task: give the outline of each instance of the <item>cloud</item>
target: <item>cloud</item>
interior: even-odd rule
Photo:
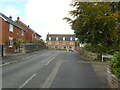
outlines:
[[[16,9],[11,6],[8,6],[2,9],[2,14],[3,12],[6,16],[10,17],[8,16],[12,16],[12,19],[15,20],[16,20],[17,15],[18,17],[19,12],[20,11]]]
[[[65,33],[65,34],[69,33],[67,34],[73,33],[73,29],[72,31],[68,23],[65,23],[67,22],[62,19],[67,16],[68,16],[68,11],[72,10],[71,9],[71,7],[69,5],[71,4],[72,0],[26,0],[7,0],[5,3],[5,0],[2,0],[3,5],[2,3],[0,6],[1,12],[8,16],[9,18],[10,14],[13,18],[13,20],[17,20],[15,19],[19,16],[22,22],[23,22],[27,25],[31,25],[29,26],[35,31],[41,35],[44,40],[46,39],[46,36],[48,32],[50,33],[61,34],[59,33],[63,34]],[[14,3],[11,3],[12,2]]]
[[[26,16],[26,23],[30,25],[31,27],[32,28],[41,35],[42,35],[43,39],[45,39],[48,32],[51,33],[57,33],[61,34],[60,33],[64,34],[69,33],[67,34],[72,33],[73,33],[73,30],[71,30],[69,25],[64,21],[63,22],[63,18],[67,16],[68,15],[68,11],[72,10],[71,9],[69,5],[70,3],[71,5],[71,0],[35,0],[37,1],[33,0],[28,0],[28,2],[25,6],[26,13],[25,18]]]

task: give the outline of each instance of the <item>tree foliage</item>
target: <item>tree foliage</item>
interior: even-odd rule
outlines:
[[[117,3],[111,2],[75,2],[70,5],[76,9],[69,12],[73,19],[67,17],[63,18],[70,24],[72,29],[73,29],[76,36],[80,41],[81,42],[92,43],[90,44],[99,45],[97,44],[102,45],[108,47],[112,47],[117,46],[114,48],[119,48],[120,40],[120,31],[119,27],[120,13],[120,2],[115,2]]]
[[[119,78],[120,78],[120,52],[116,52],[113,56],[111,63],[112,65],[112,70],[115,75]]]

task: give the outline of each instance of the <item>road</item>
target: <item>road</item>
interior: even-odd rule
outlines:
[[[79,53],[75,52],[59,51],[51,51],[53,50],[46,52],[45,53],[28,58],[25,59],[15,63],[7,65],[2,67],[2,84],[3,88],[20,88],[18,89],[25,88],[106,88],[107,86],[106,84],[102,82],[95,72],[90,62],[80,56]]]

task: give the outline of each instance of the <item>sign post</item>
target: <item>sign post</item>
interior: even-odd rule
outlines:
[[[112,58],[114,56],[110,55],[102,55],[102,63],[104,60],[104,58]]]

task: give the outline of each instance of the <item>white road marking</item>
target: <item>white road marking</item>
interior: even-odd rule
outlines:
[[[29,79],[22,84],[19,88],[23,88],[32,78],[36,76],[36,74],[33,74]]]
[[[0,67],[13,63],[11,62],[7,62],[9,63],[1,64]]]
[[[24,59],[28,59],[37,55],[36,53],[35,55],[33,55],[29,57],[23,58],[19,60],[13,61],[7,62],[9,63],[0,64],[0,67],[2,67],[6,65],[7,65],[21,61],[26,60]]]
[[[55,59],[53,58],[45,64],[46,66],[51,62],[53,62],[51,61]]]
[[[57,54],[45,64],[46,66],[51,62],[53,61],[55,57],[59,55],[61,53],[59,53]]]
[[[51,87],[56,76],[62,63],[62,61],[58,61],[50,74],[42,85],[40,85],[42,89],[43,88],[51,88]]]

